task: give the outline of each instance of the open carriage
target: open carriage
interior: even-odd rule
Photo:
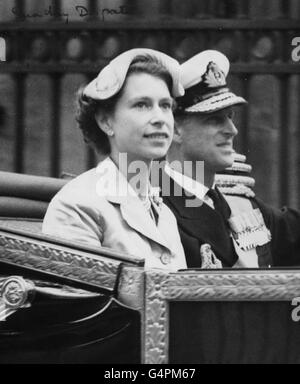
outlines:
[[[104,248],[97,249],[46,236],[41,233],[42,219],[50,199],[66,181],[62,180],[1,172],[0,196],[0,363],[194,363],[300,363],[300,326],[297,306],[300,302],[300,273],[297,269],[267,270],[188,270],[171,273],[155,270],[144,270],[142,260]],[[226,177],[221,176],[218,184],[228,192],[231,187],[238,193],[239,186],[226,183]],[[240,165],[227,174],[239,179],[246,168]]]

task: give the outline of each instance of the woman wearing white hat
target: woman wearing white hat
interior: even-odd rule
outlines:
[[[169,208],[162,203],[149,183],[152,160],[165,156],[173,138],[173,98],[182,95],[184,91],[179,81],[179,63],[163,53],[148,49],[133,49],[120,55],[101,71],[98,76],[80,92],[78,102],[79,108],[77,118],[85,139],[93,144],[106,158],[95,168],[84,173],[67,184],[54,198],[50,204],[43,223],[43,232],[55,236],[93,246],[103,246],[144,258],[146,268],[163,268],[169,270],[175,270],[186,267],[186,261],[177,228],[176,220]]]

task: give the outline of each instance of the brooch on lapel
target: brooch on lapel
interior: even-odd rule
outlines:
[[[158,187],[151,187],[149,193],[149,197],[152,203],[154,204],[158,211],[160,211],[162,208],[163,200],[160,196],[160,188]]]

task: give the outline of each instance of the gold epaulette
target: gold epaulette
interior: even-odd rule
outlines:
[[[255,179],[249,176],[252,170],[251,165],[246,164],[246,156],[239,154],[235,154],[234,162],[232,166],[224,170],[223,172],[216,174],[215,179],[216,185],[223,194],[228,195],[233,195],[249,197],[255,197],[255,193],[252,189],[255,185]]]
[[[227,195],[244,196],[248,198],[253,197],[255,197],[255,195],[254,191],[250,188],[244,185],[238,184],[240,185],[226,186],[220,186],[217,184],[218,187],[222,194]]]
[[[236,160],[231,167],[226,169],[225,172],[229,173],[232,172],[249,173],[247,174],[251,173],[252,169],[252,166],[248,164],[236,162]]]

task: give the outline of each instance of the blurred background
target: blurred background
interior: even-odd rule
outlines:
[[[0,62],[0,170],[40,175],[58,176],[63,172],[78,174],[95,165],[95,156],[85,145],[75,121],[75,93],[79,86],[95,76],[105,64],[119,53],[134,47],[146,47],[160,50],[169,54],[182,62],[204,49],[218,49],[227,55],[232,63],[229,83],[234,91],[243,96],[250,102],[248,106],[237,109],[236,122],[240,132],[235,144],[237,151],[246,155],[248,161],[253,167],[257,195],[271,204],[278,206],[285,204],[300,209],[300,62],[292,62],[292,39],[300,34],[300,0],[98,0],[0,0],[0,36],[6,40],[6,62]]]

